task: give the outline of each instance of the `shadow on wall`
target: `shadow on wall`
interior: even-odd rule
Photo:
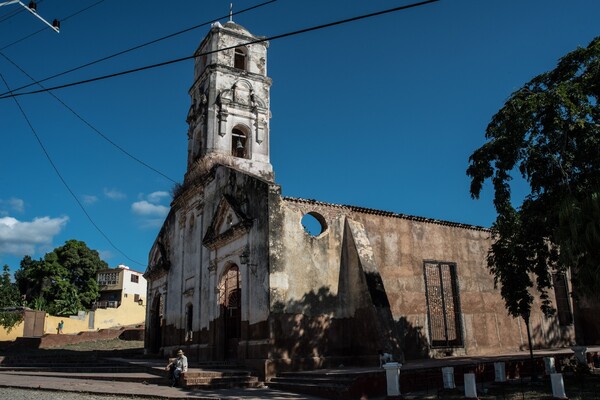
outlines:
[[[574,341],[570,340],[571,335],[564,332],[573,329],[571,325],[567,326],[561,327],[556,316],[553,316],[546,319],[543,324],[538,324],[534,326],[531,332],[534,343],[533,344],[534,349],[565,347],[573,345]],[[521,350],[528,350],[528,344],[526,343],[520,346]]]
[[[396,329],[402,336],[401,344],[405,359],[419,359],[430,358],[428,341],[426,336],[424,336],[422,327],[412,325],[405,317],[401,317],[399,320],[395,321],[396,325]]]
[[[322,287],[316,292],[312,291],[306,294],[299,300],[295,300],[288,303],[277,302],[274,306],[275,313],[272,314],[272,326],[275,340],[272,357],[286,360],[296,368],[307,367],[312,368],[321,366],[322,360],[315,360],[330,354],[331,331],[333,320],[328,314],[335,310],[337,303],[337,296],[331,294],[329,288]]]
[[[275,304],[271,319],[274,342],[272,358],[281,360],[293,369],[328,368],[353,365],[358,366],[379,366],[378,350],[391,351],[395,360],[403,361],[403,355],[395,350],[402,348],[405,358],[428,358],[427,341],[419,328],[415,328],[404,318],[394,322],[395,326],[387,327],[376,320],[379,308],[375,307],[358,309],[352,318],[338,318],[334,317],[339,306],[339,298],[326,287],[322,287],[315,291],[308,292],[299,300],[295,300],[285,303],[279,302]],[[392,332],[376,332],[375,329],[390,329]]]

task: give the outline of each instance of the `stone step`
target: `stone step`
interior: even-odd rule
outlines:
[[[219,371],[209,370],[190,368],[185,374],[185,376],[190,378],[201,377],[219,378],[222,377],[244,377],[252,375],[250,371],[244,370],[225,370]]]
[[[324,386],[317,383],[279,382],[270,381],[267,386],[271,389],[286,391],[311,395],[329,399],[337,400],[346,399],[345,394],[347,391],[347,386],[343,385],[328,385]]]
[[[153,384],[160,385],[167,385],[168,383],[167,378],[146,373],[132,372],[119,372],[115,373],[99,372],[93,372],[89,373],[83,372],[72,373],[74,372],[44,371],[41,372],[37,371],[12,371],[7,374],[23,375],[26,374],[34,379],[38,377],[51,377],[86,380],[112,381],[125,382],[132,382]]]
[[[272,378],[270,382],[294,384],[295,383],[301,384],[304,383],[313,384],[317,384],[325,386],[329,385],[336,386],[344,385],[345,386],[352,384],[354,380],[354,377],[340,376],[341,377],[320,376],[322,375],[314,376],[316,375],[309,376],[305,375],[303,376],[279,376]]]
[[[237,376],[221,377],[217,378],[213,377],[198,377],[188,378],[186,375],[183,380],[183,386],[189,388],[208,388],[212,389],[240,387],[259,387],[262,383],[254,376]]]
[[[99,365],[88,365],[84,366],[78,365],[41,365],[21,366],[23,365],[15,366],[0,366],[0,371],[15,371],[48,372],[75,373],[82,372],[105,373],[118,373],[137,372],[141,370],[136,367],[109,365]]]
[[[262,383],[250,371],[241,369],[208,370],[191,368],[183,375],[182,386],[189,388],[214,389],[240,387],[248,388],[249,387],[261,387]]]

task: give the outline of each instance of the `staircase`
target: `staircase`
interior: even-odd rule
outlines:
[[[290,372],[282,373],[276,377],[272,378],[268,384],[269,388],[311,395],[336,400],[340,400],[359,399],[364,396],[372,397],[375,396],[385,396],[386,392],[385,373],[378,371],[320,371],[297,372]]]
[[[164,360],[148,360],[130,352],[117,351],[97,352],[80,352],[49,349],[51,350],[38,350],[34,352],[21,352],[0,356],[0,371],[11,371],[15,373],[25,373],[36,376],[68,377],[72,379],[99,380],[104,380],[128,382],[141,382],[165,386],[169,384],[167,373],[164,369],[165,364]],[[263,386],[261,381],[248,370],[242,369],[229,364],[208,363],[200,368],[191,368],[185,373],[181,382],[182,386],[187,388],[210,389],[215,389],[239,387],[246,388]]]
[[[238,387],[245,388],[253,388],[262,386],[262,382],[259,381],[257,377],[252,375],[250,371],[239,369],[232,370],[198,369],[191,368],[183,375],[182,385],[187,388],[212,389],[218,389]]]

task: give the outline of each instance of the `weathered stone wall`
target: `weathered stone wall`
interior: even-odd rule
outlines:
[[[169,268],[150,280],[148,295],[151,306],[147,318],[152,321],[154,312],[163,315],[160,325],[163,352],[172,353],[176,348],[183,347],[191,357],[203,360],[217,360],[227,358],[224,336],[221,278],[233,264],[238,267],[241,292],[241,333],[239,344],[234,352],[238,359],[267,358],[267,351],[262,342],[269,337],[267,321],[269,313],[268,286],[268,193],[274,185],[225,166],[216,166],[202,184],[189,188],[173,201],[172,214],[156,242],[165,243]],[[191,305],[193,313],[192,331],[187,330],[187,310]],[[164,297],[162,311],[158,311],[154,303],[159,293]],[[242,264],[240,255],[247,251],[250,260],[247,265]],[[158,328],[151,323],[149,327],[149,333]],[[153,272],[151,267],[146,275],[150,276]]]
[[[327,366],[361,364],[377,364],[376,357],[378,348],[400,354],[389,305],[381,288],[380,277],[376,270],[364,235],[360,233],[361,226],[348,220],[348,210],[323,205],[319,207],[306,207],[301,203],[279,199],[271,214],[272,225],[271,248],[271,324],[274,338],[272,360],[278,370]],[[305,231],[301,223],[302,215],[315,211],[327,226],[321,234],[314,236]]]
[[[326,339],[317,346],[290,354],[285,353],[292,343],[283,343],[280,358],[302,357],[312,353],[319,357],[340,356],[344,351],[366,359],[365,352],[383,346],[399,345],[407,357],[471,354],[486,354],[494,352],[522,350],[528,345],[525,327],[521,321],[508,316],[501,297],[486,266],[486,258],[490,243],[490,232],[483,228],[346,206],[340,206],[306,200],[284,199],[281,204],[280,236],[276,256],[272,263],[271,292],[271,307],[280,316],[275,319],[288,330],[309,333],[305,326],[307,317],[313,330],[308,336],[313,338],[317,327]],[[431,348],[424,270],[424,260],[455,264],[459,299],[462,346]],[[536,348],[573,343],[573,327],[559,327],[555,318],[545,318],[534,304],[531,323]],[[368,308],[377,299],[361,281],[361,276],[368,280],[371,275],[369,268],[380,276],[395,326],[388,327],[385,315],[373,316],[372,312],[385,314],[385,305]],[[302,216],[311,212],[320,215],[327,226],[323,233],[314,237],[305,232],[300,223]],[[398,336],[397,342],[384,340],[387,333]],[[363,338],[361,346],[354,345],[353,336]],[[291,337],[311,344],[299,334]],[[381,337],[374,329],[388,329]],[[372,346],[364,343],[365,337],[374,342]],[[365,268],[370,262],[371,257],[373,266]],[[354,227],[349,232],[344,226]]]

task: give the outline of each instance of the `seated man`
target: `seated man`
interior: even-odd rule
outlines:
[[[169,378],[171,382],[171,386],[177,386],[182,373],[187,372],[188,368],[188,363],[187,358],[184,353],[180,348],[177,353],[177,358],[169,362],[169,363],[165,369],[169,372]]]

